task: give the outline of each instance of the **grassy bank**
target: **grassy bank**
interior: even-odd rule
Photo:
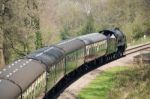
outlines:
[[[133,68],[129,70],[121,72],[123,73],[118,73],[116,77],[117,81],[115,85],[111,90],[107,96],[108,96],[108,99],[149,99],[150,97],[150,65],[140,64],[139,65],[135,65],[134,68]]]
[[[94,80],[85,88],[81,91],[78,97],[80,99],[149,99],[150,95],[150,65],[139,64],[129,68],[121,67],[117,67],[107,70],[101,74]]]
[[[116,80],[116,73],[118,73],[127,69],[126,67],[115,67],[110,69],[109,69],[104,72],[98,76],[97,76],[95,80],[93,80],[91,84],[87,87],[83,89],[80,93],[78,97],[80,99],[106,99],[107,97],[107,95],[111,89],[114,85]]]
[[[133,40],[132,42],[128,43],[128,46],[132,46],[142,44],[150,42],[150,37],[148,36],[144,39],[145,38],[141,38],[137,40]]]

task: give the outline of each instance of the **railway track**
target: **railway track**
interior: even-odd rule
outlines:
[[[126,50],[125,55],[127,55],[140,51],[150,48],[150,43],[146,43],[146,44],[139,45],[128,49]]]
[[[98,64],[91,63],[84,65],[77,69],[77,71],[80,71],[80,72],[77,76],[76,74],[75,76],[73,71],[70,75],[70,79],[71,77],[72,79],[66,81],[66,79],[63,79],[62,82],[64,82],[63,85],[61,84],[63,87],[56,91],[59,91],[55,94],[51,94],[51,90],[50,93],[48,96],[51,98],[56,99],[57,99],[61,93],[63,93],[64,90],[68,87],[74,82],[84,75],[93,70],[112,61],[114,61],[118,59],[120,58],[118,58],[116,59],[112,59],[104,63],[99,63],[101,64],[97,63]],[[133,53],[137,53],[136,52],[150,48],[150,43],[146,43],[146,44],[139,45],[134,47],[129,48],[126,50],[125,55],[129,55]],[[86,69],[85,70],[81,72],[80,70],[82,69],[80,68],[88,68]],[[59,88],[60,84],[57,84],[55,88],[57,88],[57,85]]]

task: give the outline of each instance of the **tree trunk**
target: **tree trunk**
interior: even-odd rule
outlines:
[[[3,36],[3,32],[1,28],[0,29],[0,68],[4,67],[5,65],[4,53],[2,52],[4,52],[3,45],[3,40],[4,40]]]

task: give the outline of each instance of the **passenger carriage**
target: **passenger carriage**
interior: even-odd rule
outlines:
[[[87,63],[93,61],[97,60],[101,62],[116,57],[117,55],[122,56],[127,46],[126,45],[126,40],[125,35],[117,28],[113,28],[115,29],[110,29],[104,30],[99,33],[93,33],[78,37],[68,40],[62,42],[51,46],[45,47],[34,52],[28,55],[23,58],[18,60],[7,66],[0,71],[0,99],[35,99],[42,91],[42,93],[46,93],[54,87],[63,77],[68,75],[70,73],[75,70],[82,65]]]

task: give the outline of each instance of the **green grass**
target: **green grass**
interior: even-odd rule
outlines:
[[[150,64],[144,64],[140,63],[142,64],[135,65],[131,68],[130,69],[117,74],[117,81],[115,85],[111,90],[107,96],[108,96],[108,99],[150,99]]]
[[[128,46],[131,46],[141,44],[150,42],[150,37],[146,37],[146,39],[142,38],[141,38],[137,40],[133,40],[132,42],[128,43]]]
[[[115,67],[110,69],[109,69],[104,72],[98,76],[97,75],[96,79],[93,80],[86,88],[82,89],[78,97],[80,99],[106,99],[107,97],[107,95],[111,89],[115,84],[116,80],[116,73],[121,72],[119,71],[123,71],[127,69],[127,67]]]

